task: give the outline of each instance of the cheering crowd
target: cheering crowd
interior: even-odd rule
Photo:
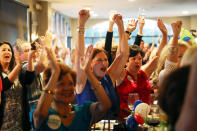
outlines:
[[[137,93],[142,102],[149,104],[149,98],[150,94],[155,94],[158,99],[160,108],[165,112],[168,118],[168,124],[172,126],[172,130],[182,131],[187,130],[192,131],[197,129],[194,123],[197,115],[195,80],[197,77],[197,46],[179,39],[182,25],[182,21],[176,21],[171,24],[173,35],[172,39],[168,41],[168,32],[161,18],[157,20],[157,24],[162,36],[158,47],[155,47],[154,43],[150,46],[142,40],[145,21],[144,17],[139,17],[138,20],[133,19],[124,27],[122,15],[118,14],[113,14],[113,18],[109,20],[109,26],[103,48],[95,48],[91,45],[85,48],[84,36],[86,23],[90,16],[89,10],[80,10],[78,17],[78,26],[77,35],[78,41],[75,48],[70,52],[71,64],[66,63],[66,59],[69,54],[68,50],[52,44],[52,34],[48,31],[45,36],[40,36],[37,40],[32,43],[25,41],[16,41],[15,45],[5,42],[0,42],[0,69],[1,73],[0,82],[0,131],[26,131],[31,130],[46,131],[51,130],[86,131],[90,130],[91,125],[103,119],[114,119],[120,122],[124,122],[125,118],[129,116],[131,111],[128,106],[128,97],[129,93]],[[113,44],[113,26],[115,23],[118,26],[119,40],[118,46]],[[133,31],[137,28],[137,24],[139,29],[134,43],[128,43]]]

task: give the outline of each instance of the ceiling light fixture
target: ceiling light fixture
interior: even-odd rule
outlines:
[[[127,0],[130,2],[134,2],[136,0]]]

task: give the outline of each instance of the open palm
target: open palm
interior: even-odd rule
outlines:
[[[93,45],[90,45],[90,47],[89,45],[87,49],[84,57],[81,57],[81,59],[80,66],[82,70],[87,71],[90,69],[90,64],[91,66],[93,51]]]
[[[20,56],[21,56],[20,52],[18,51],[16,47],[14,47],[14,52],[15,60],[17,65],[21,65],[21,60]]]
[[[133,20],[128,20],[127,29],[127,31],[132,32],[136,29],[138,21],[139,20],[131,19]]]

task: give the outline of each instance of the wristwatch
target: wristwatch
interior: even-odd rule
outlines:
[[[127,31],[125,31],[130,37],[131,33],[132,32]]]

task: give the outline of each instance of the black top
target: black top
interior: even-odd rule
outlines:
[[[104,49],[106,50],[108,54],[108,58],[109,66],[112,64],[113,60],[111,55],[112,41],[113,36],[113,32],[107,32],[105,40],[105,45]]]
[[[141,35],[137,35],[135,40],[134,45],[136,45],[140,46],[140,44],[142,40],[142,36]]]
[[[1,93],[1,97],[0,112],[0,128],[2,125],[2,121],[4,116],[2,115],[4,115],[5,103],[6,101],[5,92],[11,88],[13,84],[8,78],[9,77],[5,77],[5,79],[2,75],[2,72],[0,72],[0,77],[1,75],[2,81],[3,89]],[[22,93],[23,97],[22,103],[23,117],[23,130],[26,131],[30,130],[30,125],[28,117],[29,111],[27,109],[26,92],[26,90],[23,86],[22,90],[23,94]],[[24,78],[23,81],[20,81],[21,85],[30,84],[32,81],[33,76],[34,72],[32,72],[26,71],[25,75],[22,77]]]

